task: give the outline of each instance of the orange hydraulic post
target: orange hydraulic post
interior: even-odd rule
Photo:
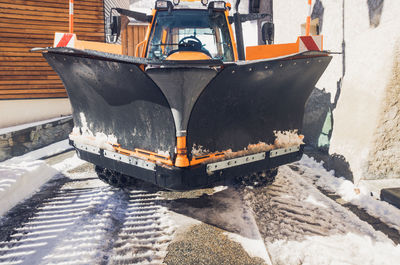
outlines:
[[[306,23],[306,31],[305,35],[308,36],[310,35],[310,31],[311,15],[311,8],[312,0],[308,0],[308,5],[309,9],[307,18]]]
[[[69,33],[73,33],[73,25],[74,21],[73,23],[74,11],[74,0],[69,0]]]
[[[175,164],[175,166],[180,167],[186,167],[190,165],[189,162],[189,160],[187,154],[186,140],[186,136],[178,136],[177,139],[177,154]]]

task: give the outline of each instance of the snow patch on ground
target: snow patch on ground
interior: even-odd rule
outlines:
[[[313,205],[325,208],[329,207],[328,206],[322,202],[316,199],[315,196],[314,196],[310,194],[307,198],[303,201],[306,202],[313,204]]]
[[[25,198],[33,194],[40,186],[46,182],[53,176],[57,174],[57,170],[50,167],[43,161],[27,161],[15,164],[9,163],[8,164],[2,163],[0,165],[0,216],[1,216],[10,209]]]
[[[213,188],[214,192],[215,193],[220,192],[229,188],[226,186],[218,186]]]
[[[63,140],[40,149],[33,151],[21,156],[12,158],[0,163],[0,217],[21,201],[30,196],[53,176],[62,171],[78,166],[84,162],[75,156],[75,157],[66,160],[52,167],[51,167],[44,161],[38,159],[56,154],[71,148],[67,140]]]
[[[80,159],[77,155],[78,154],[74,154],[74,156],[52,166],[52,167],[60,172],[64,173],[64,172],[73,168],[75,168],[84,164],[86,161]]]
[[[269,245],[269,250],[279,257],[279,264],[317,264],[321,265],[328,264],[361,264],[365,265],[386,264],[397,264],[400,259],[400,245],[395,246],[390,242],[379,242],[373,241],[370,237],[363,235],[358,235],[353,233],[349,233],[344,235],[316,236],[309,236],[301,241],[293,241],[279,240]]]
[[[225,234],[232,240],[236,242],[241,244],[245,251],[252,257],[258,257],[264,260],[268,265],[272,265],[270,258],[267,251],[264,243],[261,237],[261,235],[259,239],[252,239],[245,237],[242,236],[238,234],[226,232]]]
[[[328,171],[323,167],[323,163],[317,163],[314,159],[304,155],[299,162],[306,174],[314,177],[318,176],[316,183],[316,185],[326,190],[333,192],[339,195],[345,200],[367,211],[367,213],[379,219],[390,226],[400,231],[400,210],[386,202],[374,199],[370,194],[370,191],[364,186],[359,187],[355,185],[350,181],[343,178],[338,178],[334,176],[334,170]]]

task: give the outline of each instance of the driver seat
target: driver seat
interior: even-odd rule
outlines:
[[[174,60],[178,61],[189,60],[210,60],[211,58],[211,57],[202,52],[196,51],[189,51],[179,50],[181,51],[177,51],[169,55],[166,59],[167,60]]]

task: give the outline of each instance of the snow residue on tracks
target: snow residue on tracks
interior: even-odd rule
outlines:
[[[73,171],[66,172],[60,179],[66,181],[61,187],[48,185],[46,189],[52,190],[53,194],[37,202],[30,217],[14,227],[9,237],[3,237],[0,241],[0,264],[162,264],[168,244],[172,238],[175,227],[169,218],[166,208],[161,205],[159,195],[156,191],[140,190],[116,189],[102,183],[97,177],[93,170],[81,168],[77,172]],[[18,223],[18,215],[12,219]],[[42,190],[38,193],[49,193]],[[71,158],[70,162],[76,160]]]
[[[349,187],[345,180],[334,177],[333,172],[327,172],[322,165],[307,157],[303,157],[302,161],[280,167],[274,183],[267,187],[259,188],[245,188],[244,198],[253,210],[259,229],[271,258],[273,264],[297,265],[302,264],[397,264],[400,257],[400,245],[396,245],[385,233],[376,230],[372,225],[362,220],[354,213],[334,200],[326,196],[321,189],[326,190],[331,187],[333,192],[342,192],[344,198],[352,198],[361,202],[367,202],[356,198],[364,198],[368,196],[361,191],[358,195],[354,190],[355,186]],[[371,203],[380,203],[380,209],[387,209],[386,204],[376,201]],[[396,209],[397,215],[400,211]]]
[[[358,187],[350,181],[343,178],[338,178],[334,176],[334,170],[328,172],[324,167],[322,163],[318,163],[314,159],[304,155],[299,162],[300,166],[304,170],[306,175],[316,178],[316,185],[330,192],[334,192],[340,196],[346,201],[367,211],[367,213],[379,219],[385,223],[399,231],[400,231],[400,210],[386,202],[374,199],[370,194],[370,191],[366,188],[362,186]]]

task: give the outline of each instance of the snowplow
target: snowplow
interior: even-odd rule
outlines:
[[[131,17],[138,21],[149,23],[145,39],[137,47],[135,56],[123,55],[119,44],[94,43],[79,41],[76,35],[71,33],[56,33],[54,47],[41,49],[43,55],[62,80],[71,102],[75,127],[70,136],[70,144],[74,146],[79,157],[94,164],[99,177],[112,185],[124,187],[134,178],[150,182],[167,189],[178,190],[192,189],[226,182],[233,177],[263,173],[274,174],[276,167],[301,159],[304,144],[301,132],[305,104],[315,85],[331,60],[331,56],[322,47],[322,36],[299,36],[296,43],[273,44],[273,24],[267,22],[262,29],[262,35],[265,45],[244,47],[242,23],[255,17],[238,13],[239,0],[236,4],[236,12],[230,16],[231,5],[223,1],[171,1],[157,0],[151,15],[118,8],[111,10],[120,14],[111,17],[110,30],[117,39],[121,29],[121,16]]]

